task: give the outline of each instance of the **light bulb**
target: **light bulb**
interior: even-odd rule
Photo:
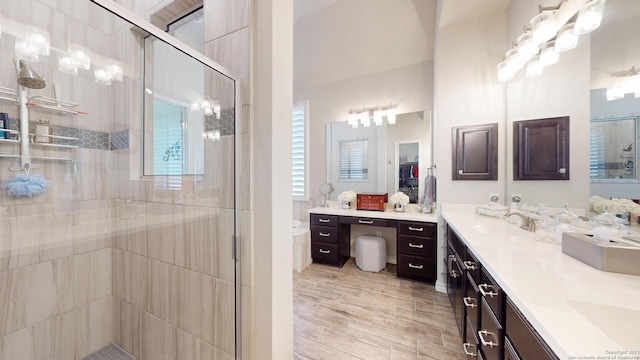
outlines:
[[[532,18],[530,22],[532,30],[532,38],[536,43],[541,44],[549,40],[555,36],[557,32],[553,12],[549,11],[544,11]]]
[[[592,0],[587,3],[579,10],[574,29],[574,34],[579,35],[586,34],[594,30],[600,26],[603,17],[604,7],[607,0]]]
[[[575,23],[570,23],[563,26],[559,31],[557,37],[555,41],[555,45],[554,50],[557,52],[564,52],[572,49],[576,47],[578,42],[578,36],[573,33],[574,29]]]
[[[517,49],[512,49],[508,51],[507,51],[505,55],[508,68],[514,74],[518,72],[524,65],[524,61],[523,60],[520,56]]]
[[[518,53],[521,58],[525,60],[530,59],[538,53],[538,44],[533,40],[531,32],[527,32],[520,35],[517,39],[518,49]]]
[[[78,69],[77,65],[73,59],[71,57],[67,56],[59,56],[58,61],[58,68],[61,72],[72,75],[77,75],[78,73]]]
[[[396,124],[396,114],[394,109],[389,108],[387,111],[387,123],[391,125]]]
[[[384,111],[380,110],[375,110],[373,113],[373,119],[376,126],[381,126],[383,121],[382,119]]]
[[[102,69],[97,68],[94,72],[94,78],[96,83],[103,85],[111,85],[111,73],[103,69]]]
[[[608,101],[612,101],[622,99],[624,96],[624,90],[621,86],[617,86],[613,88],[608,88],[606,92],[606,97]]]
[[[555,42],[551,41],[541,50],[540,59],[541,64],[546,67],[554,64],[559,61],[559,53],[554,50]]]
[[[544,68],[540,62],[540,56],[536,56],[527,64],[526,73],[526,77],[529,78],[536,77],[542,75],[543,71]]]
[[[506,60],[497,65],[497,71],[498,81],[499,83],[503,83],[509,81],[513,78],[514,74],[510,69]]]

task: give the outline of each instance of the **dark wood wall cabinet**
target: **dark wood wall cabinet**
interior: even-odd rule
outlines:
[[[450,300],[463,342],[462,347],[468,358],[502,360],[558,360],[558,358],[503,291],[499,284],[495,281],[473,253],[466,246],[454,231],[446,227],[447,256],[445,262],[447,289]]]
[[[514,180],[569,180],[569,117],[556,117],[544,119],[517,121],[513,122],[513,171]]]
[[[452,141],[453,167],[452,180],[497,180],[498,176],[498,123],[490,124],[467,126],[452,127]]]

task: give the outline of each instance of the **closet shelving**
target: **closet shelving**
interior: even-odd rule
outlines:
[[[21,144],[21,150],[19,154],[4,152],[0,152],[0,158],[17,158],[21,159],[21,166],[17,166],[11,167],[11,170],[18,171],[25,169],[24,163],[30,160],[59,161],[71,161],[74,165],[74,173],[75,175],[77,158],[67,157],[44,156],[36,155],[30,155],[29,147],[68,149],[76,149],[80,147],[77,144],[78,138],[65,136],[45,134],[37,134],[38,137],[47,137],[51,141],[43,142],[36,142],[36,134],[31,133],[25,136],[18,130],[4,129],[0,129],[0,132],[5,131],[11,134],[11,138],[7,139],[0,137],[0,143]],[[32,96],[27,99],[25,104],[27,108],[33,111],[65,116],[86,115],[88,113],[76,109],[78,104],[53,98],[42,96]],[[21,97],[18,91],[12,88],[0,87],[0,101],[4,102],[8,102],[19,107]],[[56,140],[64,141],[64,143],[57,143]],[[28,166],[32,168],[38,167],[29,164]]]

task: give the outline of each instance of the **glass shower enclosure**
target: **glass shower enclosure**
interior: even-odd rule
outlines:
[[[126,9],[109,0],[75,1],[0,1],[0,225],[0,360],[133,358],[138,359],[241,359],[240,347],[239,232],[240,227],[238,177],[239,92],[234,78],[222,67],[146,21],[138,9]]]

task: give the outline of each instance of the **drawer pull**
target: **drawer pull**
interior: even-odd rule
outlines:
[[[457,261],[455,255],[449,255],[448,258],[448,269],[447,269],[450,275],[452,275],[453,271],[453,262]]]
[[[483,284],[478,285],[479,290],[482,295],[486,297],[487,296],[494,298],[493,297],[498,295],[498,293],[493,291],[494,290],[496,290],[494,286],[485,283]]]
[[[475,302],[476,300],[471,297],[464,297],[463,300],[465,306],[468,307],[473,308],[477,307],[476,303]]]
[[[499,345],[497,341],[495,343],[491,340],[487,341],[484,336],[490,336],[494,337],[496,336],[492,333],[491,333],[486,330],[481,330],[477,332],[479,333],[478,334],[481,342],[483,346],[496,347]]]
[[[317,235],[324,237],[329,237],[332,235],[329,233],[323,233],[321,232]]]
[[[470,270],[472,271],[477,269],[477,266],[475,262],[471,261],[464,261],[463,263],[465,266],[466,270]]]
[[[323,254],[328,254],[332,251],[328,250],[319,249],[319,252]]]
[[[425,246],[422,244],[417,244],[409,243],[408,246],[412,248],[416,248],[421,249]]]
[[[458,278],[461,274],[457,271],[455,270],[451,270],[450,275],[453,279]]]
[[[424,266],[422,265],[414,265],[411,263],[408,264],[408,265],[410,268],[422,270]]]
[[[463,348],[466,355],[471,357],[475,357],[477,356],[475,350],[475,345],[473,345],[470,343],[463,343]],[[473,350],[468,350],[470,348]]]
[[[408,229],[412,231],[416,231],[421,232],[424,230],[421,226],[421,228],[416,228],[409,226]]]
[[[373,221],[359,220],[359,223],[362,224],[373,224]]]
[[[323,219],[321,218],[317,220],[320,222],[325,223],[329,223],[330,221],[330,219]]]

